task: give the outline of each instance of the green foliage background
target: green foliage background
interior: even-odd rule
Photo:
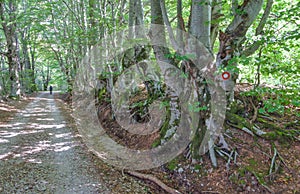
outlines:
[[[49,69],[51,75],[49,84],[53,85],[58,89],[71,91],[73,78],[76,74],[76,68],[90,46],[99,42],[103,34],[109,35],[127,27],[129,5],[125,3],[124,10],[114,8],[120,6],[120,1],[115,0],[107,2],[103,1],[96,2],[87,0],[83,0],[76,2],[69,0],[43,1],[35,0],[17,1],[17,9],[14,13],[16,18],[18,37],[25,36],[21,44],[27,44],[29,55],[33,55],[35,60],[35,88],[43,91],[43,77]],[[279,0],[275,1],[269,18],[262,35],[255,36],[255,29],[263,13],[263,9],[258,19],[246,35],[247,41],[243,44],[248,45],[256,41],[262,42],[261,46],[255,54],[249,57],[242,56],[232,59],[238,62],[239,78],[237,82],[266,85],[276,89],[259,89],[244,95],[258,95],[262,96],[266,93],[273,93],[278,97],[265,103],[264,111],[271,112],[277,111],[281,112],[288,106],[299,106],[298,92],[300,83],[299,79],[300,75],[300,22],[300,1]],[[211,22],[219,24],[220,30],[224,31],[226,26],[230,23],[233,17],[230,0],[219,1],[223,9],[219,18]],[[1,95],[6,95],[8,88],[7,62],[5,55],[0,55],[1,75],[0,85]],[[176,18],[176,0],[165,0],[168,13],[170,19]],[[144,22],[150,24],[150,1],[143,1]],[[191,1],[183,1],[183,18],[186,24],[189,19]],[[1,52],[5,52],[6,39],[1,28],[0,37]],[[24,48],[20,46],[20,57],[23,58]],[[218,52],[218,42],[215,42],[214,52]],[[173,19],[170,23],[176,28],[176,23]],[[7,7],[9,1],[3,1]],[[91,8],[91,3],[95,4]],[[93,22],[97,24],[92,26]]]

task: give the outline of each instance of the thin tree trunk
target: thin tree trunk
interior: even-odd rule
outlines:
[[[176,39],[178,43],[178,45],[181,49],[182,48],[184,47],[183,34],[184,30],[185,32],[185,28],[182,13],[182,0],[177,0],[177,32]]]
[[[89,0],[89,18],[89,26],[88,30],[89,44],[89,48],[97,43],[98,32],[97,31],[97,25],[95,13],[96,9],[96,4],[95,0]]]

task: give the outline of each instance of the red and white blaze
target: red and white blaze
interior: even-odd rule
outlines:
[[[224,80],[228,80],[230,77],[230,73],[226,71],[227,72],[223,72],[222,75],[222,79]]]

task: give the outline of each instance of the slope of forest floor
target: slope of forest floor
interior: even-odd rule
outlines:
[[[193,163],[187,158],[185,152],[167,164],[155,169],[141,171],[145,176],[138,177],[144,179],[150,184],[148,175],[154,176],[170,187],[182,193],[296,193],[300,194],[300,131],[299,114],[299,107],[292,107],[291,110],[281,114],[276,113],[264,115],[258,112],[258,108],[261,107],[263,102],[256,96],[249,97],[240,95],[240,92],[235,92],[236,102],[240,102],[237,106],[232,108],[226,119],[225,126],[225,138],[230,147],[230,150],[218,150],[217,158],[218,160],[218,168],[213,168],[208,154],[203,156],[201,160]],[[150,149],[156,138],[159,138],[159,132],[144,136],[133,135],[122,129],[115,121],[110,119],[111,109],[108,103],[99,103],[99,119],[112,139],[125,146],[135,149]],[[165,192],[160,189],[160,193]],[[151,183],[154,188],[158,189]]]
[[[167,182],[167,185],[171,185],[183,193],[295,193],[300,194],[300,127],[299,118],[295,114],[289,113],[281,115],[275,113],[264,116],[256,113],[248,116],[250,119],[246,119],[247,115],[240,115],[239,118],[243,118],[242,123],[233,125],[232,126],[230,118],[226,118],[225,127],[225,138],[231,149],[232,153],[226,152],[232,155],[231,160],[225,152],[221,152],[222,156],[218,155],[218,169],[213,168],[208,154],[202,157],[202,161],[193,165],[182,155],[172,161],[160,169],[152,170],[151,173]],[[269,134],[275,135],[267,138],[257,136],[251,132],[242,129],[251,125],[258,126],[260,129]],[[243,111],[249,107],[242,106]],[[249,120],[256,117],[253,123]],[[240,98],[239,94],[236,94],[236,99]],[[252,108],[251,103],[246,104]],[[292,137],[291,131],[295,132]],[[296,111],[300,111],[295,107]]]

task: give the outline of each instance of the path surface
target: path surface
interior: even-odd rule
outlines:
[[[66,193],[117,193],[111,191],[111,187],[107,187],[107,182],[103,173],[96,164],[85,146],[80,142],[80,138],[76,137],[74,130],[69,127],[68,122],[61,110],[62,103],[60,103],[47,93],[40,93],[33,102],[27,105],[26,109],[16,115],[13,120],[4,126],[2,125],[0,129],[0,193],[57,193],[61,194]],[[128,193],[135,193],[128,188]],[[142,187],[139,193],[142,193]]]

